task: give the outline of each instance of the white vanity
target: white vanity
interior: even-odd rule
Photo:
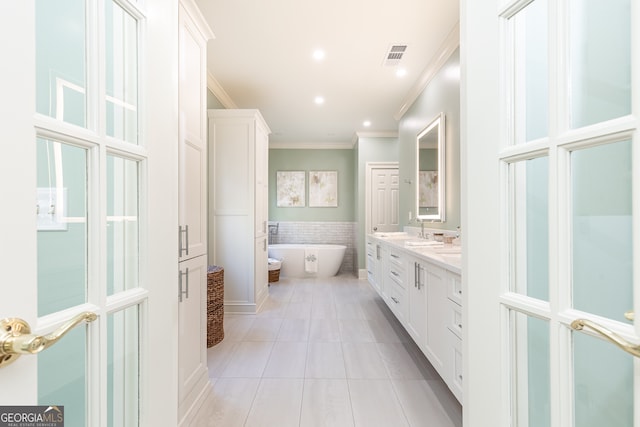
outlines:
[[[444,245],[433,245],[428,241],[406,233],[375,233],[367,236],[367,275],[369,281],[441,376],[458,400],[462,403],[462,331],[463,327],[462,318],[461,259],[460,246]]]

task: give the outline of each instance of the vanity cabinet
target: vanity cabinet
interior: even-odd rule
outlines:
[[[381,293],[380,284],[382,277],[382,259],[381,244],[375,240],[371,239],[367,239],[366,258],[367,256],[367,277],[369,282],[379,294]]]
[[[232,109],[228,110],[209,110],[209,191],[210,263],[225,267],[225,312],[256,313],[268,294],[268,249],[267,245],[268,229],[267,225],[268,207],[268,137],[271,131],[257,109]]]
[[[384,271],[385,271],[382,287],[381,285],[383,300],[386,295],[386,301],[391,310],[402,323],[404,323],[408,313],[408,298],[406,272],[406,256],[400,251],[392,247],[387,247],[386,245],[382,247]]]
[[[426,278],[422,260],[417,258],[409,257],[409,291],[408,312],[406,328],[412,338],[424,353],[425,349],[427,327],[427,303]]]
[[[462,284],[460,275],[447,270],[447,283],[448,321],[447,327],[448,331],[447,359],[444,364],[447,366],[446,381],[453,393],[460,402],[462,402],[463,379],[462,362],[462,332],[463,328],[462,305]]]
[[[448,311],[446,282],[444,269],[436,266],[427,262],[422,262],[421,266],[424,270],[424,275],[426,295],[426,337],[424,345],[425,352],[434,367],[438,372],[446,380],[446,372],[445,365],[447,361],[448,338],[447,319]]]
[[[381,297],[446,383],[458,400],[462,403],[462,284],[459,269],[444,262],[435,260],[405,247],[400,239],[396,242],[367,237],[367,275],[370,283]]]
[[[178,337],[177,341],[178,371],[178,425],[189,425],[210,390],[206,353],[207,253],[207,164],[206,65],[207,40],[214,36],[193,0],[181,0],[178,9],[179,72],[178,95],[179,126],[178,139],[178,223],[176,229],[178,236],[178,273],[176,279],[176,297],[178,301]]]

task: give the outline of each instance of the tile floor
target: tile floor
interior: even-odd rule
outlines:
[[[198,427],[262,426],[267,427],[306,426],[339,426],[386,427],[409,426],[447,427],[462,426],[461,407],[433,368],[367,281],[344,275],[328,279],[282,279],[270,286],[268,299],[258,315],[225,315],[225,340],[208,350],[208,364],[214,396],[201,410],[194,425]]]

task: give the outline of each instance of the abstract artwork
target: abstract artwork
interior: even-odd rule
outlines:
[[[309,171],[309,207],[338,207],[337,187],[337,171]]]
[[[277,207],[304,207],[306,202],[305,197],[305,171],[277,171],[276,176],[277,198]]]

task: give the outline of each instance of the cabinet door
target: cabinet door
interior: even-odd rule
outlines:
[[[179,79],[179,178],[179,257],[180,261],[205,254],[207,234],[206,229],[207,201],[206,187],[207,173],[207,162],[206,149],[207,145],[206,124],[206,40],[181,5],[179,27],[179,52],[180,56]]]
[[[259,121],[257,122],[255,132],[255,205],[255,237],[265,236],[267,234],[268,206],[268,134]]]
[[[429,359],[441,376],[446,377],[443,367],[446,359],[448,339],[447,333],[449,332],[447,326],[448,313],[447,292],[445,270],[428,263],[423,263],[426,282],[426,293],[427,329],[426,334],[425,351]]]
[[[268,293],[268,250],[267,237],[264,236],[255,240],[255,257],[254,280],[256,310],[260,307],[266,298]]]
[[[180,419],[184,415],[207,383],[208,375],[206,353],[206,315],[207,267],[206,256],[201,256],[179,263],[178,292],[178,320],[179,328],[178,343],[179,371],[178,378]]]
[[[179,257],[181,261],[206,254],[206,211],[206,151],[205,147],[184,139],[180,144],[179,189]]]
[[[408,316],[407,321],[407,329],[409,333],[419,347],[424,350],[426,342],[427,315],[426,310],[427,306],[426,293],[426,283],[425,270],[419,261],[412,259],[409,264],[409,281],[408,285],[409,293]]]

